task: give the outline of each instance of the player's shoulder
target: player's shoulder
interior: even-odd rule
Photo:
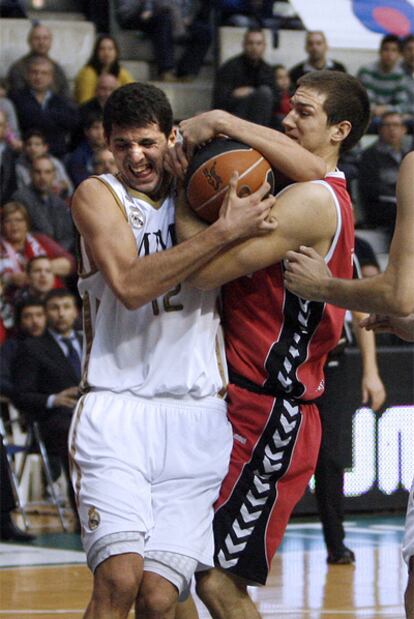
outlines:
[[[278,194],[277,198],[285,198],[286,200],[297,199],[304,199],[307,203],[312,202],[329,202],[331,198],[331,191],[327,182],[323,179],[316,181],[309,181],[292,183],[286,187]]]

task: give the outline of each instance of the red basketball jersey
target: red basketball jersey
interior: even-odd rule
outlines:
[[[345,310],[329,304],[304,300],[291,293],[283,286],[283,263],[281,262],[229,283],[223,287],[223,304],[227,357],[231,377],[244,379],[246,384],[268,393],[309,401],[318,398],[324,392],[324,377],[323,370],[328,353],[336,346],[342,332]],[[337,231],[325,260],[333,275],[340,278],[352,278],[353,269],[354,229],[352,207],[343,173],[337,171],[328,175],[324,180],[312,182],[322,183],[332,193],[338,216]]]

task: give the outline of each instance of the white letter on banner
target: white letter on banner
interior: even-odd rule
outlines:
[[[345,471],[344,480],[344,492],[345,496],[358,496],[368,491],[373,486],[376,477],[375,464],[375,415],[371,409],[367,408],[359,408],[355,414],[353,420],[353,468]]]

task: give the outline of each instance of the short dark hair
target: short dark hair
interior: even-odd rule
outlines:
[[[63,288],[57,288],[51,290],[46,294],[45,299],[45,307],[51,299],[59,298],[58,299],[69,297],[72,298],[76,305],[76,300],[75,296],[72,292],[67,289]]]
[[[103,114],[101,111],[95,110],[91,110],[86,114],[85,114],[81,121],[82,129],[86,130],[92,127],[94,123],[99,122],[103,122]]]
[[[402,48],[402,43],[400,38],[397,35],[393,34],[387,34],[381,39],[380,46],[380,52],[384,47],[385,45],[389,43],[393,43],[397,45],[400,52]]]
[[[14,310],[15,322],[18,327],[21,321],[21,317],[24,310],[28,307],[35,307],[39,306],[45,309],[45,302],[38,297],[33,295],[34,296],[29,296],[18,302],[15,306]]]
[[[105,134],[109,140],[113,125],[125,128],[133,127],[145,127],[153,123],[157,123],[161,131],[167,138],[170,134],[173,126],[173,114],[171,106],[164,92],[158,88],[150,84],[134,82],[121,87],[115,90],[108,99],[104,107],[104,117],[103,121]]]
[[[327,70],[309,72],[298,80],[298,86],[308,87],[326,95],[323,108],[327,115],[328,126],[347,120],[351,123],[352,129],[341,145],[340,152],[348,150],[355,146],[365,132],[370,120],[370,104],[366,89],[358,79],[344,72]]]
[[[41,130],[36,128],[31,128],[33,129],[30,129],[24,134],[23,139],[24,143],[25,143],[30,139],[33,137],[37,137],[40,138],[45,145],[47,144],[47,140],[45,135]]]

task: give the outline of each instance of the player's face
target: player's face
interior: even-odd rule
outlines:
[[[330,136],[332,129],[327,123],[327,115],[322,106],[327,96],[309,88],[299,87],[291,99],[292,109],[283,120],[283,124],[287,136],[294,140],[311,152],[321,156],[325,153],[325,149],[330,143]]]
[[[147,195],[153,199],[158,199],[163,186],[163,182],[165,178],[164,163],[164,157],[168,149],[174,142],[174,132],[167,138],[161,131],[157,123],[153,123],[144,127],[123,128],[116,126],[112,127],[109,145],[114,157],[116,165],[124,181],[132,188]]]

